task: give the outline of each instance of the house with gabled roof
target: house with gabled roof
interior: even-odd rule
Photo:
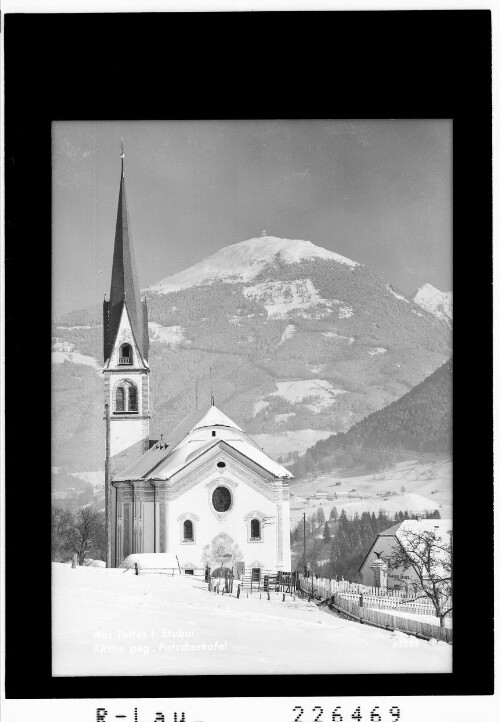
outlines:
[[[395,550],[399,546],[406,547],[408,535],[417,534],[424,532],[433,532],[437,538],[451,543],[452,521],[448,519],[408,519],[397,523],[378,534],[358,570],[362,577],[363,583],[368,586],[376,586],[376,572],[371,565],[378,559],[387,563],[389,567],[387,574],[387,588],[409,592],[418,587],[418,576],[411,565],[407,570],[402,569],[390,568],[389,562]]]
[[[212,570],[231,569],[236,575],[250,569],[255,578],[264,570],[291,570],[289,493],[288,482],[292,473],[275,461],[213,403],[206,409],[194,411],[157,442],[149,439],[150,403],[147,305],[140,297],[127,205],[122,151],[122,165],[110,297],[104,304],[104,376],[106,407],[106,489],[108,528],[110,539],[109,565],[118,566],[130,553],[176,554],[181,569],[187,572],[208,565]]]

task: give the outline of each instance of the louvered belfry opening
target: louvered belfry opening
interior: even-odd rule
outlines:
[[[120,386],[116,388],[115,397],[115,412],[125,412],[125,389]]]

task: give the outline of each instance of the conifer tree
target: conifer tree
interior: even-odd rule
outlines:
[[[323,537],[324,543],[329,543],[331,540],[331,538],[329,526],[327,521],[324,526]]]

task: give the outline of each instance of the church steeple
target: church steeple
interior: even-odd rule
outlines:
[[[148,357],[147,305],[145,300],[141,301],[139,284],[133,246],[127,202],[124,168],[124,150],[122,141],[121,148],[121,173],[113,259],[110,295],[109,301],[104,301],[103,313],[104,317],[104,362],[108,360],[113,348],[125,304],[136,343],[144,360]]]

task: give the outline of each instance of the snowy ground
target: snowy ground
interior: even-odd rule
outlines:
[[[369,511],[377,514],[380,509],[384,509],[391,514],[399,510],[417,513],[438,509],[442,518],[452,518],[452,461],[444,456],[426,459],[422,458],[403,461],[379,473],[356,476],[345,476],[340,472],[332,472],[290,482],[290,490],[295,496],[291,503],[291,520],[292,528],[300,521],[304,512],[310,517],[321,504],[327,519],[334,505],[340,513],[343,508],[349,516],[357,512]],[[319,489],[325,490],[330,494],[338,493],[338,499],[321,502],[317,500],[306,501],[306,497],[312,496]]]
[[[178,325],[166,327],[154,322],[149,322],[148,326],[152,339],[168,345],[175,346],[179,345],[184,340],[186,340],[184,335],[185,329]]]
[[[376,673],[451,672],[451,646],[442,642],[417,640],[399,632],[389,632],[340,618],[306,601],[287,596],[283,604],[281,595],[271,594],[271,601],[258,595],[237,597],[209,593],[202,578],[186,576],[135,575],[129,571],[82,567],[73,570],[67,565],[53,564],[53,676],[220,674],[327,673]]]
[[[77,364],[88,365],[97,369],[101,368],[97,360],[93,357],[75,352],[75,345],[67,342],[60,338],[54,338],[52,346],[52,364],[61,364],[67,361]]]
[[[253,413],[256,415],[268,406],[270,402],[264,399],[274,396],[278,396],[283,398],[293,404],[298,403],[307,398],[314,397],[315,401],[307,406],[314,412],[320,412],[335,403],[336,395],[347,393],[344,389],[334,388],[330,382],[326,380],[314,378],[315,379],[276,382],[278,390],[263,397],[255,403]]]

